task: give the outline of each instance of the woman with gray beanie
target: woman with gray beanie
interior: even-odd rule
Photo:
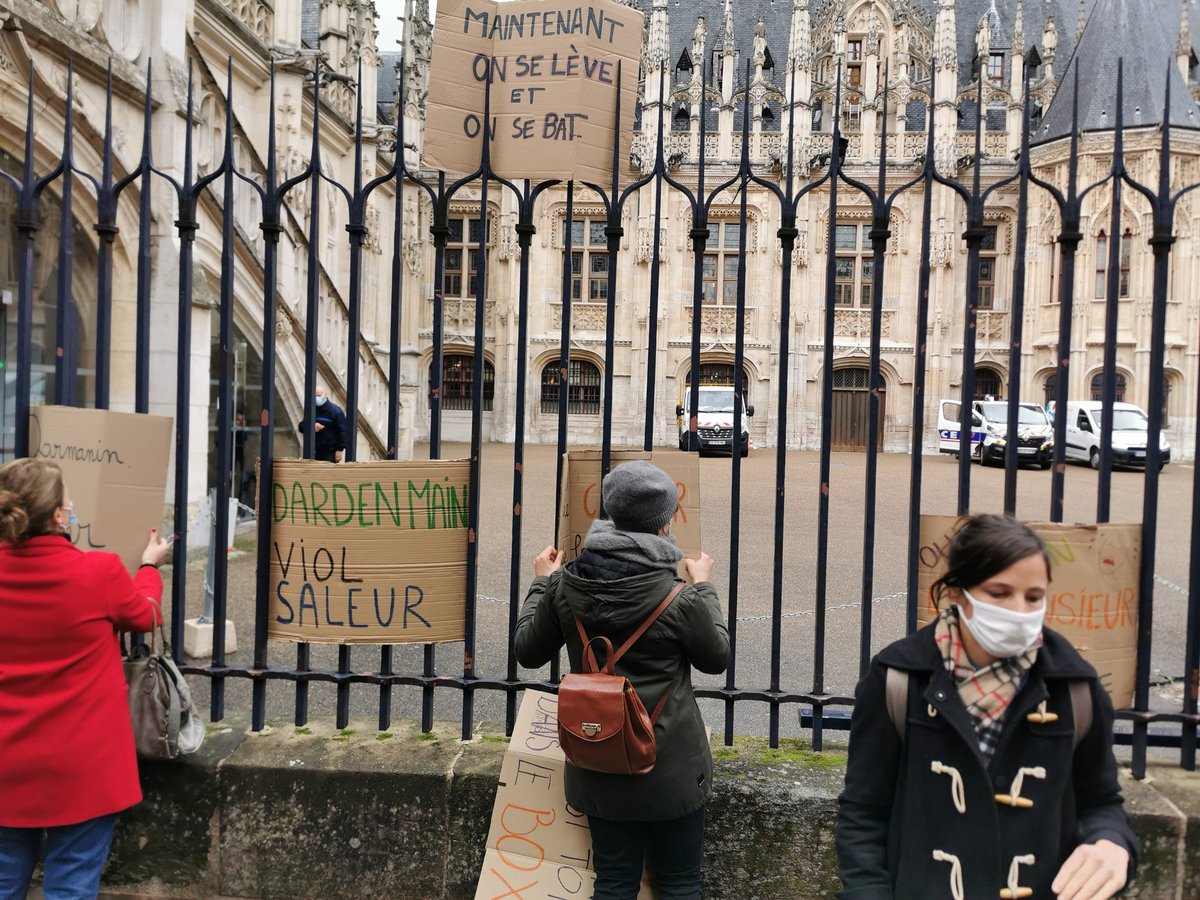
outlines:
[[[712,760],[705,726],[692,689],[691,667],[713,674],[725,671],[730,645],[716,590],[710,582],[713,560],[705,553],[697,560],[684,560],[688,582],[619,661],[615,669],[631,681],[647,711],[666,698],[654,726],[657,756],[653,770],[641,775],[615,775],[566,765],[565,786],[568,803],[588,816],[592,837],[596,900],[631,900],[637,896],[647,850],[661,899],[700,898],[704,805],[711,794]],[[606,636],[617,646],[633,634],[679,584],[678,569],[682,556],[669,530],[678,509],[677,484],[667,473],[645,460],[619,464],[602,480],[602,500],[605,516],[592,524],[578,558],[564,568],[561,553],[549,546],[534,561],[535,576],[523,605],[514,641],[520,664],[533,669],[547,664],[566,644],[572,672],[582,672],[582,645],[577,620],[590,638]]]

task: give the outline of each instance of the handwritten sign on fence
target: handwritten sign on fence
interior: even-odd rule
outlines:
[[[42,406],[30,410],[30,454],[59,464],[78,520],[71,532],[71,540],[82,550],[102,550],[118,553],[130,572],[137,569],[148,538],[148,529],[162,526],[173,422],[169,417],[57,406]]]
[[[1129,524],[1104,524],[1091,526],[1030,522],[1030,526],[1043,538],[1050,552],[1052,573],[1045,624],[1066,637],[1099,674],[1102,682],[1117,709],[1132,705],[1136,664],[1138,601],[1138,581],[1141,547],[1141,525]],[[918,578],[919,597],[918,622],[924,626],[936,616],[930,588],[946,569],[946,551],[963,520],[950,516],[922,515]]]
[[[610,184],[614,142],[618,142],[618,171],[623,173],[630,151],[644,19],[642,12],[610,0],[446,0],[438,5],[434,33],[423,153],[425,166],[465,175],[479,169],[485,124],[491,138],[490,167],[507,178],[559,178]],[[491,77],[489,115],[485,123],[485,85]],[[615,121],[619,81],[621,125]]]
[[[469,462],[465,460],[363,462],[336,465],[313,460],[276,460],[272,483],[269,637],[306,642],[369,643],[431,643],[464,640],[469,496]]]
[[[578,556],[587,533],[600,511],[601,452],[597,450],[568,451],[564,466],[564,487],[560,515],[558,548],[565,553],[564,562],[570,562]],[[671,531],[685,558],[698,559],[701,551],[700,488],[698,454],[669,451],[653,453],[640,450],[612,450],[611,466],[635,459],[645,459],[660,467],[676,480],[680,506],[672,522]]]
[[[565,757],[558,743],[557,696],[545,692],[525,690],[511,739],[503,763],[475,900],[497,900],[519,898],[526,900],[560,900],[592,897],[595,883],[589,826],[586,815],[572,808],[566,800],[563,781]],[[638,900],[651,900],[657,895],[644,875]]]

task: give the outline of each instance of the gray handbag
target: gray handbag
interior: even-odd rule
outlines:
[[[205,724],[194,708],[188,684],[173,661],[159,612],[156,607],[154,627],[150,630],[150,645],[132,642],[127,650],[122,639],[124,672],[128,688],[129,708],[137,753],[143,759],[175,759],[182,755],[193,753],[199,748],[205,735]]]

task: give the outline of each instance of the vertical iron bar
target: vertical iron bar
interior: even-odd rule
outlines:
[[[647,327],[646,388],[646,401],[643,449],[648,452],[652,451],[654,442],[656,380],[657,376],[658,318],[660,299],[661,252],[660,237],[662,222],[662,203],[664,172],[664,112],[661,102],[664,90],[665,70],[660,66],[658,84],[659,105],[654,170],[654,194],[652,244],[650,268],[649,303]],[[703,136],[700,158],[701,172],[703,169]],[[704,134],[703,117],[701,123],[701,134]]]
[[[688,384],[687,424],[688,428],[688,452],[699,453],[698,420],[701,334],[703,305],[703,262],[709,233],[707,220],[709,205],[705,200],[707,114],[704,109],[704,96],[702,88],[696,198],[692,226],[689,232],[693,250],[693,276],[691,338]],[[702,86],[707,82],[707,60],[702,65]],[[665,108],[660,102],[660,136]],[[741,375],[736,371],[734,375],[736,392]],[[662,87],[663,68],[660,72],[660,101],[663,97]],[[660,141],[658,163],[661,167],[663,149]],[[772,705],[772,713],[777,720],[779,707]],[[654,238],[657,249],[658,238],[657,229]],[[653,410],[647,409],[648,418]]]
[[[621,60],[617,65],[610,194],[605,232],[607,243],[606,319],[606,341],[602,406],[602,432],[600,477],[602,482],[610,468],[612,443],[613,389],[615,358],[615,300],[618,254],[624,230],[621,225],[619,199],[619,177],[621,133],[621,93],[622,75]],[[603,505],[601,496],[601,515],[603,515]]]
[[[234,216],[235,198],[235,176],[232,64],[230,59],[227,74],[225,156],[222,165],[223,172],[221,262],[219,321],[217,428],[216,445],[217,459],[215,528],[217,533],[215,541],[209,541],[216,557],[211,561],[213,576],[213,669],[218,670],[225,665],[225,630],[227,603],[228,569],[227,538],[229,527],[229,504],[231,473],[233,463],[232,440],[234,391],[233,378],[234,372],[233,324],[236,224]],[[224,677],[214,673],[212,681],[212,721],[221,721],[224,716]]]
[[[110,59],[107,70],[105,100],[105,126],[102,162],[102,173],[97,197],[98,219],[95,230],[99,236],[97,271],[97,306],[95,352],[95,405],[98,410],[109,408],[112,330],[113,245],[118,232],[115,220],[116,202],[113,193],[113,168],[112,83],[112,64]],[[147,83],[147,95],[151,91]]]
[[[280,216],[283,197],[279,190],[276,160],[276,136],[275,69],[273,63],[270,71],[268,142],[261,228],[264,238],[263,310],[260,442],[257,482],[258,502],[256,554],[257,559],[255,600],[254,669],[261,671],[268,667],[268,638],[270,594],[271,516],[274,452],[277,296],[279,237],[282,231]],[[266,680],[260,677],[252,681],[252,729],[259,732],[265,726]]]
[[[842,68],[839,64],[836,83],[829,174],[829,208],[826,239],[826,267],[824,293],[824,329],[821,398],[821,439],[820,444],[817,543],[813,669],[813,694],[825,694],[825,639],[828,584],[827,577],[830,529],[829,524],[830,507],[832,399],[835,306],[834,301],[836,274],[836,233],[838,178],[842,165],[841,152],[840,105]],[[823,707],[815,703],[812,715],[813,749],[819,752],[823,746]],[[778,708],[773,705],[771,709],[770,735],[773,746],[778,740]]]
[[[74,125],[73,62],[68,58],[65,119],[62,158],[62,177],[57,275],[55,389],[55,402],[60,405],[74,405],[76,372],[75,311],[72,288],[73,264],[73,221],[72,210],[73,188],[73,141]]]
[[[924,167],[920,260],[918,268],[917,304],[913,388],[911,455],[909,496],[906,598],[906,635],[916,630],[918,607],[926,599],[919,595],[918,581],[919,563],[921,502],[923,475],[923,458],[925,395],[927,375],[930,277],[933,190],[934,186],[934,132],[931,121],[927,127],[926,157]]]
[[[198,225],[195,212],[196,204],[193,171],[193,68],[189,60],[182,185],[178,197],[178,219],[176,225],[180,239],[180,253],[177,310],[175,441],[174,479],[173,564],[171,574],[172,598],[172,648],[177,661],[182,661],[184,622],[186,611],[189,478],[190,473],[192,313],[194,244]]]
[[[449,233],[449,203],[446,195],[445,172],[439,172],[437,199],[433,207],[434,220],[429,229],[434,242],[435,251],[432,336],[433,348],[429,377],[430,385],[430,459],[441,459],[442,405],[441,387],[443,374],[445,249]],[[466,242],[469,246],[469,222]]]
[[[1013,289],[1010,322],[1008,400],[1005,457],[1004,512],[1015,517],[1017,481],[1020,459],[1019,419],[1023,345],[1023,325],[1025,305],[1025,272],[1028,238],[1027,231],[1030,170],[1029,163],[1029,113],[1028,70],[1025,71],[1022,122],[1022,139],[1018,172],[1018,198],[1016,236],[1013,273]],[[1037,458],[1040,462],[1041,447],[1037,447]]]
[[[1100,465],[1097,489],[1097,523],[1109,522],[1110,516],[1113,455],[1112,450],[1112,427],[1115,403],[1120,271],[1122,179],[1124,173],[1123,150],[1123,59],[1118,59],[1118,67],[1113,156],[1111,176],[1113,180],[1108,248],[1105,311],[1105,338],[1103,360],[1103,389],[1100,443]]]
[[[563,242],[563,268],[561,294],[561,317],[558,394],[558,417],[556,464],[556,487],[554,513],[556,547],[560,542],[560,514],[564,485],[564,455],[567,451],[568,437],[569,367],[572,271],[574,204],[574,181],[567,181],[566,211]]]
[[[149,413],[150,367],[150,314],[152,271],[152,177],[153,173],[152,136],[152,66],[148,60],[143,115],[143,142],[141,159],[139,165],[141,182],[139,190],[139,237],[137,259],[135,383],[135,412]],[[233,103],[229,94],[227,104]],[[232,196],[226,199],[232,204]],[[214,624],[214,636],[217,628]]]
[[[320,123],[320,91],[321,79],[320,64],[316,63],[313,70],[313,137],[310,154],[309,175],[309,224],[307,262],[304,390],[303,413],[303,459],[315,459],[315,391],[317,380],[318,356],[320,275],[320,198],[321,176]],[[301,678],[296,681],[294,722],[298,727],[307,723],[308,713],[309,680]],[[305,643],[297,643],[297,673],[309,672],[311,664],[311,646]]]
[[[34,111],[33,68],[31,67],[28,82],[24,159],[18,214],[16,224],[20,254],[18,293],[16,359],[17,363],[14,434],[14,457],[24,457],[29,455],[29,421],[32,379],[32,330],[34,275],[34,242],[39,226],[38,216],[39,186],[34,171]]]
[[[1050,522],[1063,522],[1064,508],[1066,459],[1065,449],[1072,332],[1072,313],[1077,249],[1083,237],[1081,230],[1081,203],[1078,193],[1078,127],[1079,69],[1076,61],[1072,110],[1072,123],[1068,161],[1067,199],[1063,211],[1062,229],[1058,241],[1062,247],[1059,292],[1059,324],[1056,350],[1058,359],[1056,386],[1054,432],[1054,461],[1052,469],[1051,488]]]
[[[481,149],[480,222],[479,260],[473,291],[475,300],[472,395],[469,501],[468,514],[466,588],[464,622],[463,696],[460,720],[462,741],[470,740],[473,729],[474,694],[471,683],[475,679],[477,595],[479,554],[482,465],[483,387],[485,368],[485,319],[487,296],[487,250],[489,243],[489,229],[490,147],[492,139],[490,97],[492,86],[491,67],[484,85],[484,110]],[[469,258],[466,267],[469,274]]]
[[[513,495],[510,564],[510,591],[507,665],[506,675],[509,682],[515,681],[518,673],[515,652],[515,635],[521,597],[521,564],[523,509],[523,483],[528,355],[528,318],[530,263],[530,251],[536,228],[533,222],[534,199],[530,192],[530,183],[527,178],[524,183],[524,193],[519,199],[519,220],[516,226],[517,239],[520,250],[517,321],[518,325],[516,371],[515,428],[513,455]],[[510,690],[506,695],[506,733],[511,733],[516,718],[516,693]]]
[[[728,603],[730,611],[730,622],[734,620],[739,598],[740,550],[741,469],[743,452],[741,438],[745,412],[746,383],[744,374],[745,350],[747,225],[748,217],[748,188],[751,175],[749,101],[750,77],[752,60],[747,59],[745,73],[746,100],[743,104],[742,149],[739,167],[740,184],[739,239],[735,294],[735,328],[733,428],[731,446],[731,483],[729,533],[730,537]],[[727,705],[727,721],[733,710]],[[776,540],[780,539],[782,533],[777,531]],[[748,433],[745,453],[749,447]]]
[[[1154,257],[1149,371],[1150,375],[1147,443],[1146,447],[1142,523],[1142,556],[1139,574],[1138,637],[1134,709],[1140,712],[1148,712],[1152,640],[1160,468],[1162,464],[1161,433],[1163,424],[1165,341],[1171,249],[1175,239],[1172,233],[1173,210],[1170,191],[1170,129],[1171,93],[1170,72],[1168,68],[1160,149],[1160,167],[1158,193],[1154,203],[1154,231],[1150,241]],[[1148,722],[1135,719],[1133,733],[1132,766],[1134,777],[1145,778],[1148,740]],[[1195,726],[1184,721],[1181,725],[1182,733],[1191,732],[1194,740]],[[1189,693],[1185,680],[1184,697]]]
[[[872,294],[869,358],[869,406],[867,452],[865,479],[863,566],[860,621],[860,654],[859,677],[864,678],[870,665],[873,610],[875,535],[879,444],[881,440],[881,352],[883,297],[886,247],[891,234],[889,226],[890,212],[886,203],[887,175],[887,98],[890,86],[890,75],[886,73],[881,114],[883,121],[880,140],[880,157],[877,194],[874,203],[872,227],[869,233],[873,251]]]
[[[974,431],[972,409],[974,397],[976,340],[981,243],[986,233],[983,226],[983,211],[981,189],[982,122],[986,113],[983,100],[984,73],[981,68],[976,89],[977,108],[972,195],[968,207],[968,226],[963,236],[968,248],[964,318],[964,330],[960,400],[960,448],[959,452],[957,513],[961,516],[969,514],[970,506],[971,443]],[[980,445],[981,461],[983,445],[981,440]]]
[[[778,234],[782,250],[782,266],[780,278],[780,328],[777,383],[777,442],[775,456],[775,494],[774,523],[776,538],[773,557],[772,603],[770,664],[772,673],[771,690],[780,691],[780,664],[782,649],[782,620],[785,541],[778,537],[785,533],[787,466],[790,361],[792,265],[795,242],[799,233],[796,227],[796,201],[793,197],[794,179],[794,132],[796,104],[795,87],[796,72],[794,67],[790,75],[787,162],[784,197]],[[730,656],[726,672],[726,690],[736,690],[737,632],[737,608],[730,603],[728,621]],[[726,746],[733,746],[734,700],[728,699],[725,705],[725,721],[724,742]]]

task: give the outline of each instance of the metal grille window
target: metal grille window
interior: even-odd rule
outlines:
[[[1057,392],[1057,373],[1051,373],[1046,378],[1043,385],[1044,389],[1045,403],[1048,409],[1050,403],[1056,400]]]
[[[870,369],[856,367],[835,369],[833,375],[832,386],[836,389],[868,390],[870,386]]]
[[[706,250],[703,261],[703,284],[702,303],[707,304],[734,305],[736,301],[737,273],[741,222],[718,222],[709,224]]]
[[[978,284],[979,288],[978,303],[978,309],[992,309],[994,305],[994,298],[996,278],[997,254],[997,226],[984,226],[985,233],[981,243],[980,264]]]
[[[1104,383],[1103,372],[1098,372],[1092,378],[1090,384],[1090,396],[1092,401],[1100,401],[1104,399],[1103,393]],[[1124,402],[1126,395],[1126,378],[1120,373],[1114,373],[1115,389],[1115,402]]]
[[[577,219],[572,222],[571,233],[571,264],[572,268],[571,283],[571,298],[575,301],[605,302],[608,296],[609,261],[605,231],[606,225],[605,220]],[[566,226],[564,221],[564,236]]]
[[[448,297],[472,297],[476,295],[476,282],[478,275],[482,234],[482,221],[477,218],[470,218],[463,216],[448,219],[449,232],[446,243],[443,285],[443,296]]]
[[[1119,265],[1119,298],[1126,298],[1130,297],[1130,278],[1132,234],[1127,228],[1121,238]]]
[[[1101,231],[1097,237],[1096,246],[1095,279],[1095,288],[1094,297],[1102,300],[1105,296],[1108,250],[1107,245],[1108,241],[1105,232]]]
[[[474,378],[474,358],[468,354],[446,354],[443,358],[441,392],[443,410],[470,410],[472,406],[472,398]],[[493,408],[494,392],[494,365],[485,359],[482,391],[483,409],[490,412]],[[430,382],[432,383],[433,368],[431,364],[430,369]]]
[[[567,401],[569,414],[599,415],[601,411],[601,374],[598,366],[588,361],[573,359],[569,361],[568,376]],[[541,412],[546,413],[557,413],[559,409],[559,360],[553,360],[542,369],[541,384]]]
[[[867,235],[868,226],[860,224],[840,224],[835,225],[835,305],[847,307],[860,306],[869,308],[872,304],[873,255]]]
[[[1002,378],[996,371],[989,368],[977,368],[975,372],[975,387],[973,400],[999,399],[1002,395]]]

